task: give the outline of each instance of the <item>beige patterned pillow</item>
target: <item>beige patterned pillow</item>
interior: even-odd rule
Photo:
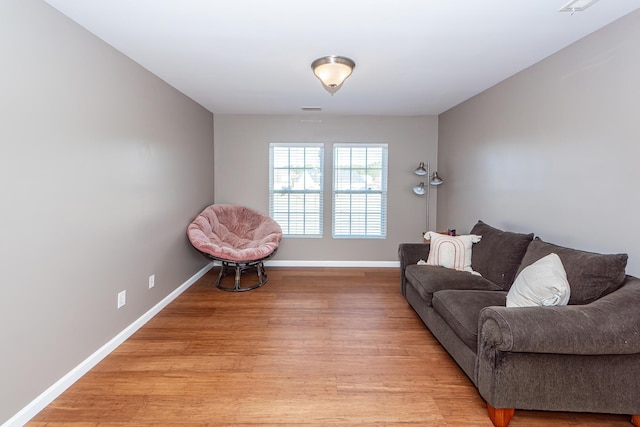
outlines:
[[[479,275],[480,274],[472,270],[471,266],[472,244],[480,241],[481,236],[475,235],[447,236],[432,231],[425,233],[424,238],[430,240],[430,249],[427,261],[427,265],[440,266],[461,271],[465,271]]]

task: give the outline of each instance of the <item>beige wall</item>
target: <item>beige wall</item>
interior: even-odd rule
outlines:
[[[438,194],[438,228],[455,227],[466,232],[479,218],[504,229],[535,232],[544,240],[572,247],[601,252],[626,252],[630,256],[627,272],[640,275],[640,200],[638,187],[640,176],[640,11],[636,11],[479,95],[442,114],[439,121],[439,168],[448,179]]]
[[[202,207],[213,201],[213,115],[43,3],[36,0],[3,0],[0,4],[0,123],[0,288],[0,379],[0,425],[202,268],[207,261],[192,250],[184,234],[187,225]],[[127,289],[127,306],[116,310],[117,292]],[[149,274],[156,274],[156,288],[149,290],[147,284]]]
[[[412,173],[421,160],[435,162],[437,155],[437,118],[433,116],[400,117],[344,116],[289,116],[215,115],[215,185],[216,203],[242,204],[268,213],[269,142],[325,142],[324,238],[320,239],[296,238],[285,238],[274,260],[283,261],[397,261],[397,249],[400,242],[419,241],[426,226],[426,199],[415,196],[411,188],[421,180]],[[388,226],[386,239],[331,239],[331,182],[332,144],[340,142],[363,142],[388,143],[389,148],[388,195]],[[434,189],[430,206],[432,224],[435,224],[436,194]],[[312,120],[321,119],[320,123]]]

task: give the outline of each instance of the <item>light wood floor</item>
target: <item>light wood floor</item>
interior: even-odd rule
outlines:
[[[27,426],[201,426],[205,425],[274,426],[350,425],[369,426],[466,426],[491,427],[483,401],[472,384],[427,330],[400,294],[398,269],[371,269],[269,268],[270,282],[261,289],[239,294],[222,292],[213,287],[216,268],[195,284],[32,420]],[[628,416],[516,411],[510,427],[563,426],[631,426]]]

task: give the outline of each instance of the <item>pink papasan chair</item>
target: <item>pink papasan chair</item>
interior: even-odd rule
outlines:
[[[276,221],[261,212],[243,206],[224,204],[214,204],[204,209],[187,228],[187,235],[192,245],[206,257],[222,263],[216,283],[217,288],[227,291],[248,291],[259,287],[267,283],[268,277],[264,268],[263,262],[273,256],[276,252],[282,237],[282,230]],[[240,280],[241,274],[251,270],[257,271],[258,283],[250,286],[240,287]],[[233,287],[222,285],[222,279],[232,270],[235,274],[235,281]]]

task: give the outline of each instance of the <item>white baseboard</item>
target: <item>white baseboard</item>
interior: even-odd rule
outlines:
[[[213,267],[213,263],[209,263],[175,290],[121,332],[64,376],[41,394],[15,415],[3,424],[1,427],[19,427],[25,424],[103,359],[164,308],[172,301],[192,285]]]
[[[301,260],[271,260],[265,262],[265,266],[282,267],[351,267],[374,268],[400,268],[400,261],[323,261]]]

